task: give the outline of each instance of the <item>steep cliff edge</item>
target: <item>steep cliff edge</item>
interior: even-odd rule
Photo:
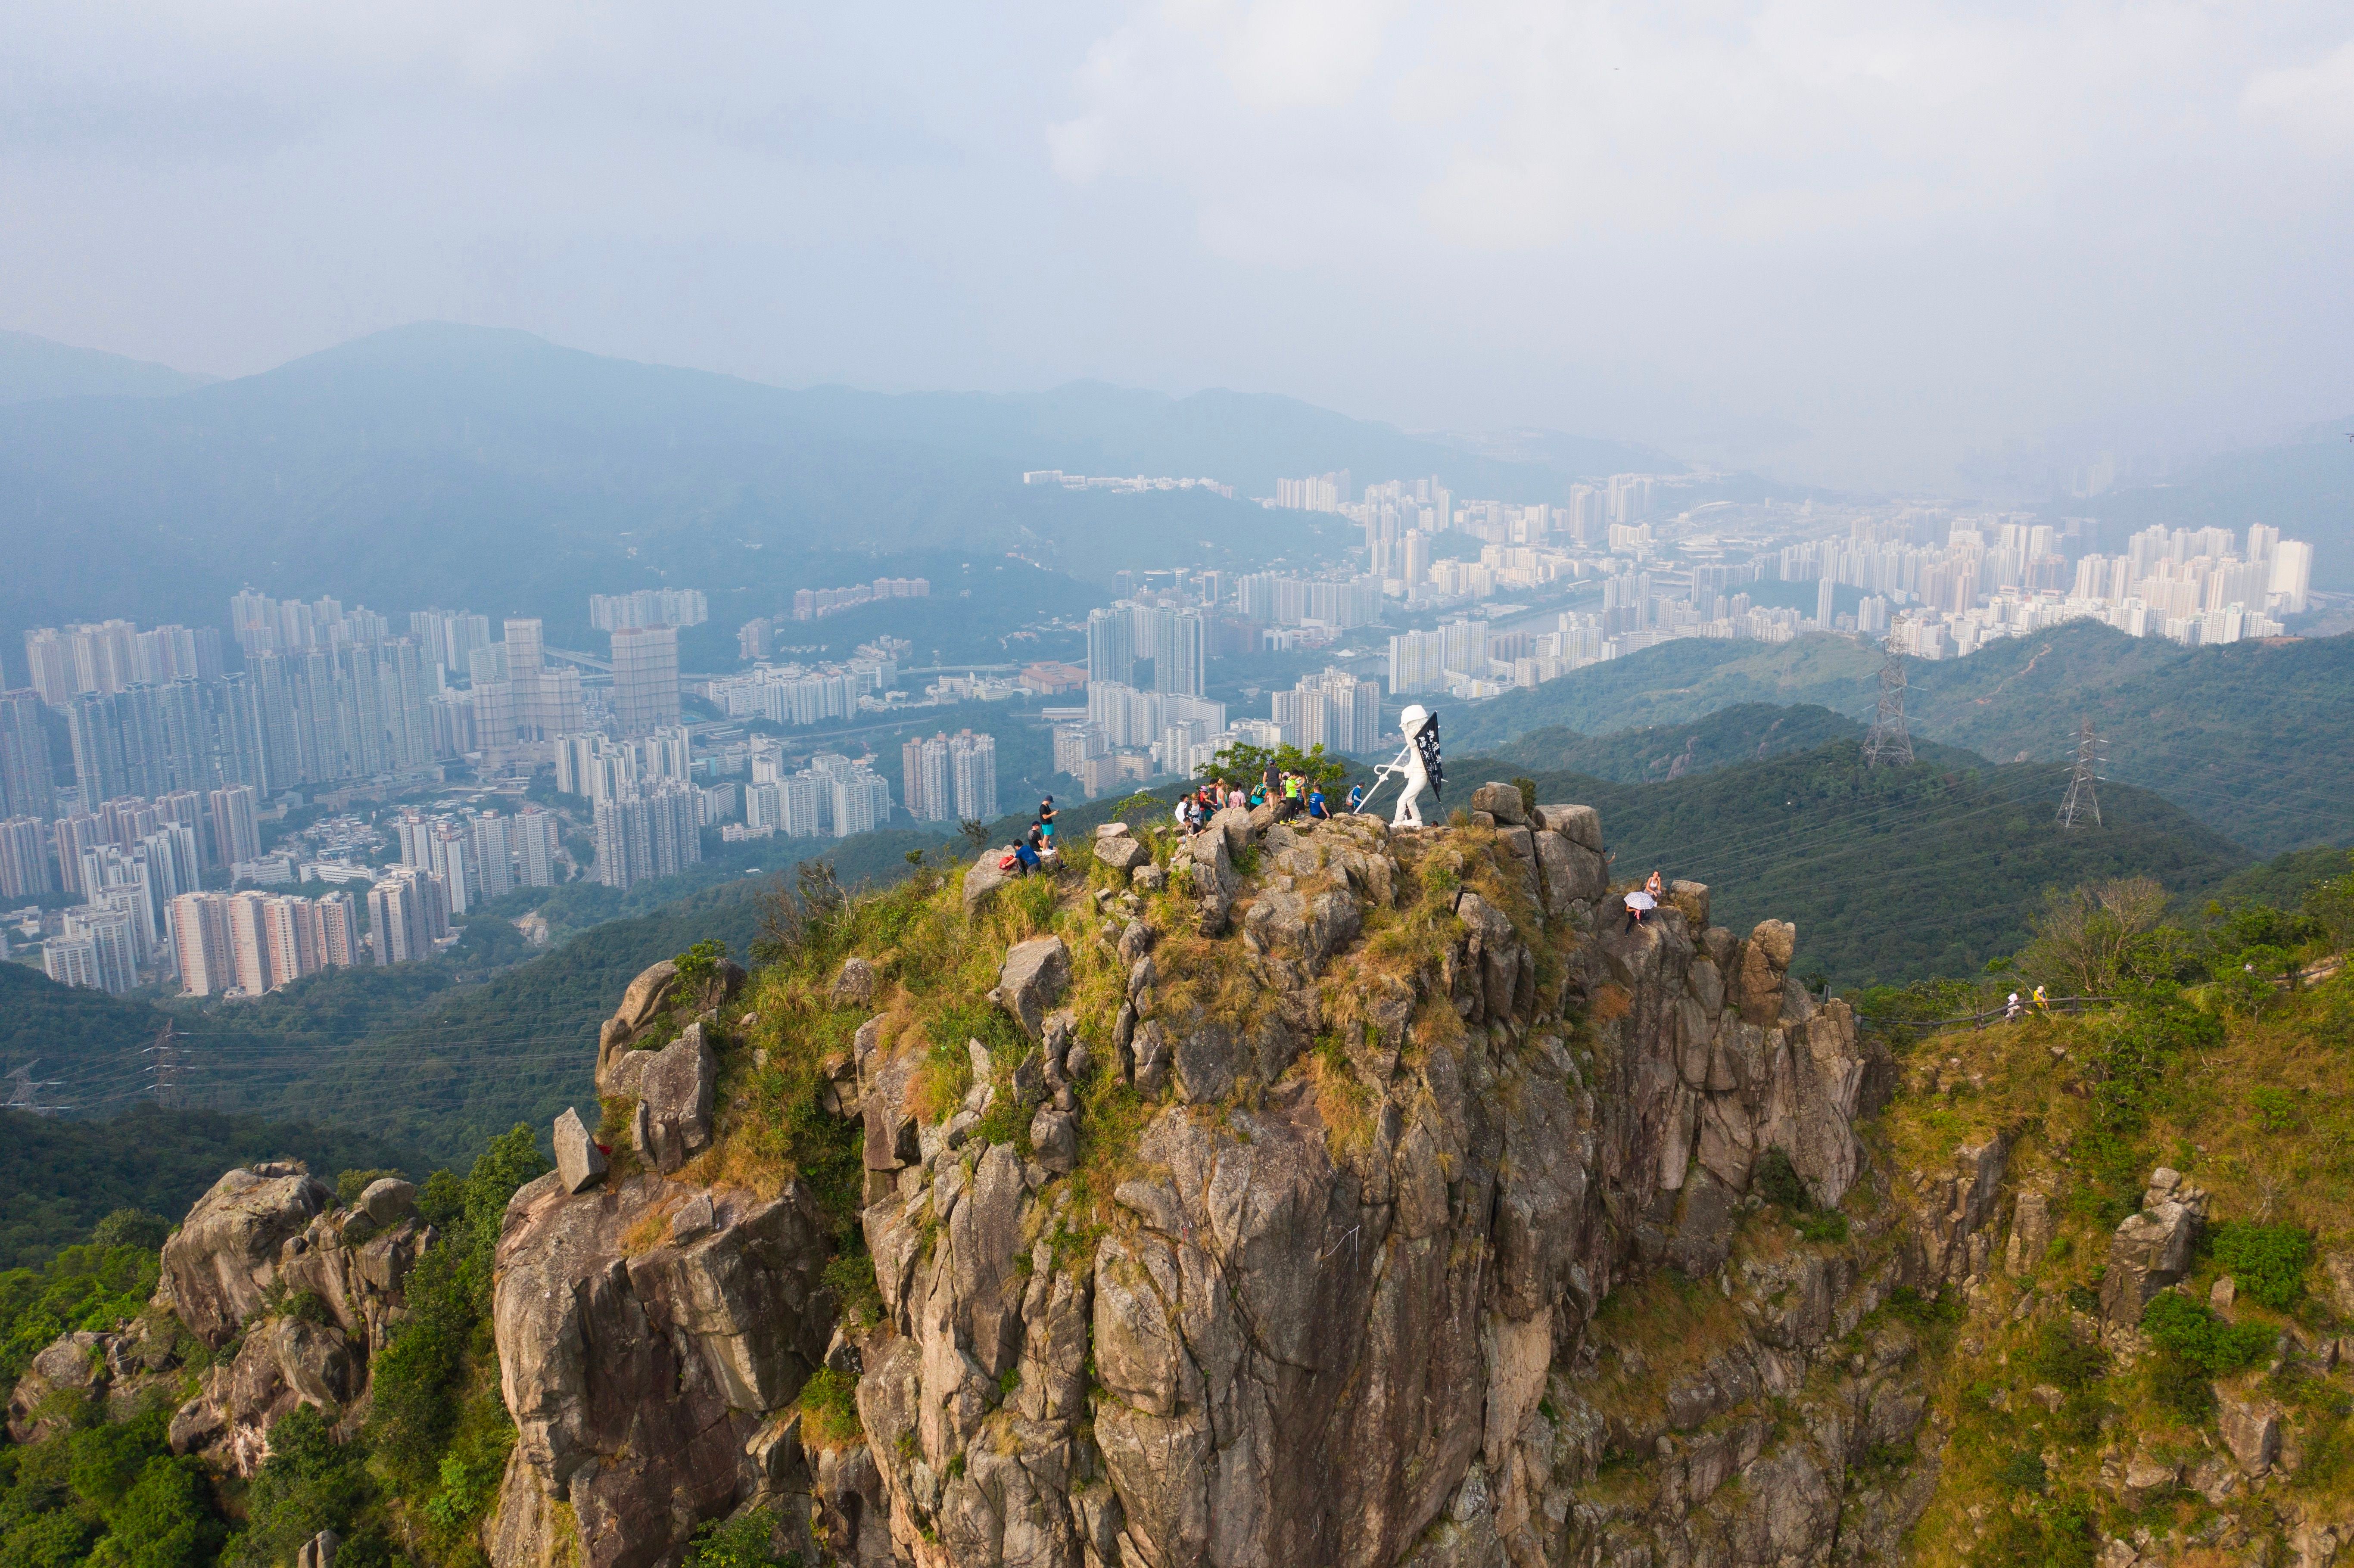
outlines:
[[[599,1050],[611,1171],[562,1171],[516,1195],[499,1250],[502,1375],[521,1434],[489,1544],[499,1563],[649,1564],[675,1558],[700,1520],[762,1506],[811,1559],[882,1564],[1471,1563],[1884,1557],[1922,1504],[1922,1476],[1867,1462],[1910,1439],[1924,1410],[1914,1333],[1881,1308],[1960,1277],[1980,1213],[1930,1246],[1877,1194],[1855,1126],[1892,1085],[1840,1001],[1819,1004],[1787,976],[1793,932],[1771,921],[1744,937],[1708,925],[1708,890],[1681,884],[1653,918],[1629,929],[1613,900],[1596,814],[1484,787],[1469,825],[1395,834],[1365,819],[1290,826],[1230,810],[1193,840],[1145,842],[1119,829],[1058,880],[922,879],[867,903],[817,903],[779,961],[699,1010],[659,970],[635,985]],[[1761,1214],[1761,1171],[1794,1203],[1860,1214],[1808,1240]],[[855,1166],[846,1168],[797,1094],[857,1117]],[[846,1284],[830,1248],[874,1275]]]

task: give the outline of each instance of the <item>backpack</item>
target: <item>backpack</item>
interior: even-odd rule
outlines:
[[[1011,871],[1020,863],[1017,853],[1008,851],[1001,856],[997,868],[1002,871]]]

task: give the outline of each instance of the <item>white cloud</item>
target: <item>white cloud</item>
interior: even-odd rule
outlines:
[[[2285,125],[2312,149],[2326,154],[2354,153],[2354,40],[2350,40],[2315,63],[2261,71],[2251,79],[2242,99],[2250,114]]]

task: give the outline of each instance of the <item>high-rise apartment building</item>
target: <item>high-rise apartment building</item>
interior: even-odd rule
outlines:
[[[174,899],[168,916],[171,942],[184,993],[192,997],[221,994],[237,985],[228,926],[229,896],[217,893],[188,893]]]
[[[957,818],[966,821],[993,821],[999,814],[994,736],[965,730],[948,739],[949,767]]]
[[[71,949],[78,976],[69,979],[52,970],[50,977],[66,983],[88,986],[119,995],[125,994],[136,987],[140,948],[132,913],[123,909],[93,906],[66,911],[62,938],[52,938],[49,947],[53,955],[60,946]]]
[[[555,815],[533,805],[525,805],[514,819],[517,874],[522,885],[529,886],[554,885],[559,840]]]
[[[223,866],[260,858],[260,851],[258,792],[251,784],[238,784],[212,790],[208,797],[212,839],[209,846],[212,864]]]
[[[447,888],[438,874],[411,866],[390,871],[368,890],[367,904],[374,963],[380,967],[422,959],[431,955],[436,941],[449,935],[451,911]]]
[[[49,938],[44,948],[44,971],[49,980],[59,984],[98,990],[109,989],[101,970],[97,943],[87,935],[62,934]]]
[[[625,628],[659,625],[684,627],[704,624],[709,618],[706,594],[694,589],[648,588],[623,595],[590,595],[590,621],[594,629],[609,632]]]
[[[625,888],[648,879],[673,875],[700,861],[699,791],[684,781],[664,779],[633,788],[597,805],[595,810],[596,877],[610,887]]]
[[[907,810],[918,821],[952,821],[957,819],[948,737],[944,733],[931,737],[911,738],[902,746],[903,797]]]
[[[48,821],[56,815],[49,751],[42,717],[43,701],[37,691],[27,688],[0,693],[0,816],[24,816]]]
[[[1333,666],[1319,673],[1301,678],[1293,691],[1272,694],[1272,715],[1282,740],[1305,749],[1321,745],[1329,755],[1363,754],[1373,751],[1381,743],[1378,685]]]
[[[642,735],[662,726],[677,726],[681,716],[677,629],[671,626],[628,626],[616,630],[611,635],[614,720],[623,736]]]
[[[48,826],[35,816],[18,816],[0,819],[0,896],[15,899],[34,897],[57,891],[57,885],[50,873]]]
[[[489,811],[472,814],[467,825],[472,836],[472,858],[482,900],[494,899],[511,891],[514,884],[509,829],[512,820]]]

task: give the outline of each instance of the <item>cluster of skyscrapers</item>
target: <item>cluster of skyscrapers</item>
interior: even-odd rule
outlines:
[[[790,612],[793,620],[809,620],[879,599],[929,597],[930,585],[925,577],[885,577],[837,588],[796,590]]]
[[[628,628],[660,626],[681,628],[702,624],[709,619],[706,595],[696,589],[646,588],[621,595],[591,595],[590,599],[590,623],[596,630],[610,632]]]
[[[412,808],[402,810],[392,824],[402,865],[440,877],[450,914],[464,914],[520,886],[552,886],[558,844],[556,816],[535,806],[525,805],[513,815],[472,810],[451,813],[428,813]]]
[[[1000,813],[996,775],[996,737],[965,729],[951,736],[944,733],[907,740],[902,747],[903,790],[907,810],[918,821],[994,821]]]
[[[892,809],[888,785],[865,761],[831,753],[817,753],[804,769],[786,773],[779,751],[763,749],[753,756],[751,781],[744,789],[744,828],[756,837],[773,832],[798,838],[842,838],[887,826]]]

